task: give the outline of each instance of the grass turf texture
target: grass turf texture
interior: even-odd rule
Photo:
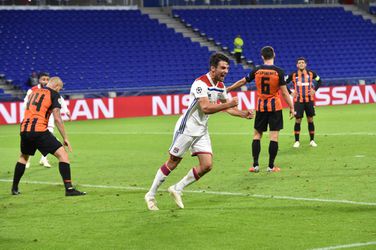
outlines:
[[[80,190],[89,192],[85,197],[64,197],[63,185],[37,184],[27,184],[26,181],[61,183],[56,160],[49,156],[52,168],[46,169],[38,165],[39,153],[32,160],[31,168],[27,169],[20,185],[21,196],[10,196],[10,189],[12,176],[19,149],[18,126],[0,126],[0,249],[243,249],[304,249],[376,241],[376,186],[375,171],[376,105],[354,105],[346,106],[318,107],[315,119],[317,148],[310,148],[306,119],[302,122],[301,149],[292,148],[294,121],[287,121],[287,110],[284,111],[285,127],[280,136],[279,151],[276,162],[283,171],[279,173],[266,173],[268,158],[268,134],[264,135],[260,158],[261,172],[257,174],[247,173],[251,160],[251,135],[253,131],[253,122],[223,114],[212,115],[209,124],[214,153],[214,170],[199,181],[186,189],[251,194],[243,196],[185,192],[183,198],[186,208],[180,211],[166,192],[159,192],[157,198],[160,211],[154,212],[147,211],[143,197],[157,170],[167,158],[167,150],[171,142],[176,116],[89,121],[65,123],[74,151],[70,154],[73,180]],[[183,177],[191,167],[197,164],[197,158],[186,155],[182,162],[161,187],[163,190]],[[252,196],[258,194],[267,195],[367,202],[375,205],[348,204],[319,201],[307,201],[287,199],[259,198]],[[104,188],[83,186],[84,184],[120,186],[125,188]],[[126,187],[142,189],[138,190],[126,189]],[[375,245],[362,248],[372,249]]]

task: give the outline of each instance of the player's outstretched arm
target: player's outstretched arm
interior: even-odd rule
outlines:
[[[294,107],[289,94],[287,89],[286,85],[283,85],[280,87],[282,91],[282,95],[284,99],[288,105],[290,109],[290,119],[292,119],[293,118],[295,114]]]
[[[242,86],[246,84],[246,79],[245,77],[241,79],[236,82],[225,90],[227,90],[227,92],[229,92]]]
[[[64,142],[64,146],[67,146],[70,152],[72,152],[72,149],[70,143],[69,143],[67,135],[65,131],[65,127],[63,121],[61,117],[60,110],[60,108],[54,108],[53,111],[54,118],[56,127],[58,128],[59,132],[62,137]]]
[[[243,111],[238,109],[237,107],[235,107],[227,109],[224,111],[233,116],[235,116],[247,119],[252,119],[254,116],[254,111],[252,110],[247,110]],[[222,103],[225,103],[229,101],[229,99],[227,99],[224,101],[221,100]]]
[[[228,109],[234,107],[238,105],[238,101],[237,97],[234,97],[231,101],[224,103],[218,103],[220,104],[214,103],[210,103],[209,99],[206,97],[200,97],[198,101],[200,107],[203,113],[204,112],[206,114],[211,114]]]

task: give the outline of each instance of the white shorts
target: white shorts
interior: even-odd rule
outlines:
[[[212,150],[210,137],[208,133],[203,134],[205,135],[199,136],[191,136],[183,134],[176,132],[174,136],[172,144],[169,150],[170,154],[177,157],[182,158],[189,148],[193,156],[200,154],[211,154],[212,156]]]

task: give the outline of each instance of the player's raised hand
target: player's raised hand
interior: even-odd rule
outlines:
[[[69,152],[72,152],[72,148],[69,141],[66,139],[64,139],[64,145],[67,149],[68,147]]]

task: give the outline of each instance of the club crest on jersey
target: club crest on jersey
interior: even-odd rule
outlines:
[[[196,89],[196,93],[199,94],[202,92],[202,88],[201,87],[197,87]]]
[[[174,153],[178,153],[179,152],[179,148],[175,147],[173,150]]]

